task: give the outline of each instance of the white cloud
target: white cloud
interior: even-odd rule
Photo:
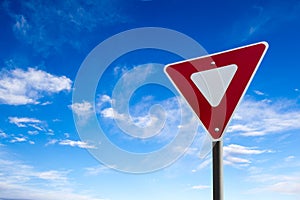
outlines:
[[[23,15],[17,15],[15,16],[16,18],[16,22],[13,27],[14,32],[19,34],[21,36],[27,36],[28,31],[30,28],[30,27],[27,21]]]
[[[91,176],[95,176],[100,174],[105,173],[109,170],[111,170],[111,168],[109,168],[103,165],[99,165],[94,167],[89,167],[85,168],[86,172],[86,175]]]
[[[102,117],[112,119],[117,119],[124,120],[129,119],[123,114],[119,114],[118,112],[114,111],[114,109],[110,107],[111,108],[106,108],[101,111],[100,113]]]
[[[241,166],[250,166],[248,165],[252,162],[248,159],[242,158],[231,156],[227,156],[225,160],[224,159],[224,164],[227,165],[238,166],[236,165]]]
[[[66,139],[67,140],[62,140],[57,143],[60,145],[67,146],[76,147],[90,149],[95,149],[96,147],[92,145],[87,143],[88,142],[81,141],[77,141]]]
[[[290,162],[294,160],[295,158],[295,156],[289,156],[285,158],[284,161],[286,162]]]
[[[101,104],[105,103],[109,102],[107,103],[112,103],[112,100],[110,96],[106,95],[100,95],[99,98],[98,102]]]
[[[69,105],[69,108],[77,115],[81,117],[83,117],[91,115],[91,114],[93,110],[92,108],[93,108],[92,104],[89,102],[83,101],[85,102],[79,103],[75,103],[71,105]]]
[[[148,138],[152,137],[156,135],[161,139],[171,139],[164,137],[168,134],[162,134],[168,129],[176,132],[185,125],[179,125],[181,117],[181,111],[178,105],[177,98],[175,97],[158,102],[153,101],[149,101],[149,98],[142,98],[142,100],[135,104],[130,106],[131,113],[121,113],[111,107],[97,108],[98,112],[102,118],[113,119],[118,121],[119,128],[120,128],[125,132],[135,137],[144,138]],[[148,108],[155,108],[154,111],[151,115]],[[155,104],[161,107],[151,107]],[[114,100],[110,98],[110,101],[114,101]],[[181,109],[187,109],[186,107]],[[194,117],[193,115],[189,117]],[[166,120],[164,123],[164,118]]]
[[[295,21],[299,20],[299,14],[300,6],[299,2],[294,2],[292,10],[291,5],[289,1],[277,1],[271,3],[271,2],[261,5],[251,6],[249,10],[244,13],[248,13],[247,14],[239,18],[234,24],[230,31],[234,33],[233,37],[235,37],[235,39],[240,38],[241,41],[246,41],[254,35],[270,32],[271,30],[276,29],[286,22]]]
[[[277,173],[273,174],[267,173],[261,174],[257,174],[250,176],[250,180],[256,182],[256,185],[259,185],[259,187],[254,189],[251,190],[256,193],[260,192],[264,192],[266,191],[278,194],[296,195],[300,195],[300,189],[299,191],[300,185],[300,174],[298,173],[291,173],[290,174],[288,170],[286,170],[286,174]]]
[[[272,192],[280,193],[283,194],[287,194],[291,195],[296,194],[300,195],[300,190],[299,192],[300,184],[300,180],[298,179],[292,181],[291,180],[278,182],[266,188],[268,190]]]
[[[89,102],[84,101],[81,103],[74,103],[70,105],[69,106],[69,107],[78,118],[80,124],[82,124],[86,123],[89,118],[90,118],[93,113],[93,107],[91,103]]]
[[[105,94],[103,95],[98,95],[98,98],[96,100],[96,109],[97,113],[101,113],[102,111],[108,107],[111,107],[111,105],[114,101],[111,97]],[[109,112],[111,111],[106,111]]]
[[[46,133],[48,135],[54,135],[54,131],[52,129],[48,129]]]
[[[40,124],[43,123],[39,120],[34,118],[29,118],[25,117],[23,118],[13,117],[9,117],[9,122],[16,125],[16,126],[21,127],[28,127],[29,124]]]
[[[210,157],[208,158],[207,158],[203,161],[197,166],[197,169],[194,169],[193,172],[199,171],[206,168],[211,165],[211,157]]]
[[[16,105],[35,104],[40,104],[39,100],[45,96],[63,91],[70,91],[72,82],[70,79],[64,76],[58,76],[50,74],[44,71],[33,68],[28,68],[26,71],[18,68],[13,70],[7,71],[4,70],[0,71],[0,104]]]
[[[64,172],[53,170],[48,170],[50,171],[37,172],[33,174],[37,177],[37,178],[46,180],[55,181],[60,181],[65,182],[67,181],[67,177],[66,176],[68,172],[64,171]]]
[[[258,90],[254,90],[254,92],[256,95],[263,96],[266,94]]]
[[[35,130],[33,131],[28,131],[27,133],[30,135],[35,135],[39,134],[39,132]]]
[[[18,184],[4,183],[0,183],[0,189],[2,193],[1,196],[6,199],[12,199],[10,200],[18,199],[22,199],[39,200],[43,199],[44,200],[107,200],[109,199],[98,198],[91,195],[85,194],[80,194],[80,192],[73,191],[67,188],[66,190],[48,189],[40,189],[39,186],[31,187],[33,186],[25,186]]]
[[[124,66],[123,67],[117,66],[114,68],[114,74],[115,76],[122,75],[129,71],[128,67]]]
[[[32,0],[18,3],[18,9],[6,0],[3,11],[7,13],[15,21],[12,26],[16,37],[33,48],[44,56],[48,56],[52,51],[59,52],[65,43],[80,50],[87,45],[81,41],[81,37],[83,33],[87,36],[92,31],[100,27],[115,23],[119,24],[127,21],[127,18],[121,12],[120,6],[115,5],[119,3],[105,0],[103,1],[87,1],[89,2],[73,1],[71,3],[67,1],[62,1],[58,3],[52,4],[43,1],[39,2]]]
[[[257,148],[255,147],[247,147],[235,144],[231,144],[229,145],[224,147],[224,155],[232,154],[249,155],[254,155],[261,154],[266,152],[266,150],[257,150]]]
[[[65,138],[69,138],[70,136],[70,134],[68,133],[64,133]]]
[[[15,137],[9,142],[13,143],[20,142],[26,142],[27,140],[27,138],[25,137]]]
[[[34,118],[22,117],[9,117],[9,121],[11,124],[15,124],[17,126],[21,128],[33,128],[36,130],[28,130],[28,134],[31,135],[36,135],[41,131],[50,135],[53,134],[53,130],[47,128],[47,123],[38,119]]]
[[[58,171],[54,170],[44,171],[36,171],[32,166],[24,164],[18,161],[9,160],[1,159],[0,157],[0,173],[0,178],[1,182],[13,183],[17,184],[25,184],[36,178],[37,178],[39,182],[42,179],[46,181],[48,181],[43,183],[53,184],[53,186],[56,186],[65,185],[68,179],[67,178],[68,171]],[[7,177],[10,180],[6,180]]]
[[[74,191],[74,186],[68,177],[71,172],[70,170],[47,170],[41,171],[36,169],[32,166],[15,160],[9,160],[0,158],[0,198],[7,199],[20,199],[41,200],[39,199],[48,200],[63,200],[67,199],[78,200],[101,200],[100,198],[96,198],[91,195],[83,194],[75,190]]]
[[[271,166],[258,167],[254,167],[254,169],[249,169],[250,174],[249,175],[247,182],[252,182],[256,187],[249,192],[259,193],[272,192],[273,194],[294,195],[300,195],[300,179],[299,168],[300,164],[298,158],[293,155],[284,157],[276,156],[276,164]]]
[[[146,80],[152,77],[155,78],[157,73],[161,74],[161,71],[158,71],[159,68],[151,63],[139,66],[135,66],[130,70],[123,74],[116,85],[113,92],[113,98],[106,95],[100,95],[96,102],[97,107],[96,109],[98,114],[100,114],[102,118],[114,119],[115,124],[117,124],[119,129],[128,134],[134,137],[143,138],[148,138],[153,136],[159,133],[162,129],[164,125],[164,119],[167,108],[163,106],[159,109],[157,105],[156,108],[152,107],[156,103],[161,105],[164,102],[159,102],[149,101],[149,98],[143,98],[137,103],[130,105],[130,112],[128,108],[130,103],[130,98],[134,91],[145,83]],[[119,71],[119,66],[115,70]],[[164,112],[162,108],[166,109]],[[110,105],[105,103],[110,103]],[[150,110],[155,112],[150,112]],[[151,107],[154,109],[150,109]]]
[[[2,139],[4,141],[11,143],[21,143],[28,142],[30,144],[35,144],[35,142],[31,140],[30,141],[28,137],[21,134],[16,135],[14,134],[7,134],[0,130],[0,139]],[[34,135],[39,133],[36,131],[28,131],[29,136],[30,135]]]
[[[243,136],[263,136],[269,134],[277,134],[291,130],[295,130],[300,129],[300,123],[298,123],[300,120],[300,109],[295,108],[291,110],[290,107],[296,107],[292,103],[286,100],[277,101],[271,103],[267,101],[256,101],[247,99],[242,102],[235,115],[238,116],[233,119],[232,124],[228,129],[227,132],[235,132]]]
[[[207,185],[194,185],[196,186],[192,186],[191,189],[195,190],[199,190],[208,189],[211,187]]]
[[[53,102],[47,101],[40,104],[41,105],[43,106],[53,104],[51,103]]]
[[[253,155],[257,155],[262,154],[270,151],[263,150],[259,150],[255,147],[248,147],[235,144],[231,144],[227,146],[224,146],[223,151],[224,160],[224,164],[234,166],[236,167],[247,166],[251,163],[251,156]],[[242,156],[247,156],[247,158],[246,158]]]
[[[58,140],[60,139],[52,139],[48,141],[45,145],[45,146],[59,144],[57,145],[67,146],[83,148],[88,149],[93,149],[97,148],[95,146],[88,143],[88,142],[72,140],[68,139]]]
[[[6,133],[1,130],[0,131],[0,138],[7,138],[8,136]]]
[[[48,141],[45,145],[45,146],[52,145],[56,144],[58,141],[57,139],[52,139]]]
[[[248,147],[240,145],[234,144],[230,144],[228,145],[223,147],[223,162],[225,165],[229,165],[235,167],[248,167],[252,162],[252,160],[253,156],[271,152],[270,150],[260,150],[256,148],[258,147]],[[208,167],[211,163],[211,157],[208,157],[202,161],[200,165],[192,172],[195,172],[201,170]]]
[[[132,122],[136,125],[140,127],[148,127],[157,122],[158,120],[158,118],[149,115],[130,117],[130,116],[125,114],[121,114],[116,111],[113,108],[109,107],[111,108],[106,108],[101,111],[100,113],[102,117],[112,119],[117,119],[126,122],[126,121],[128,122],[132,120]]]
[[[33,89],[35,89],[39,91],[45,91],[49,93],[56,93],[65,90],[70,91],[72,81],[65,76],[61,76],[59,77],[48,73],[44,71],[32,68],[28,68],[27,72],[21,69],[16,69],[12,71],[12,75],[17,78],[20,79],[26,80],[26,83],[30,85]]]

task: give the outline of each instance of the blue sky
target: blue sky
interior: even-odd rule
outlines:
[[[299,1],[186,1],[174,0],[164,1],[152,0],[79,1],[1,1],[0,10],[0,111],[0,199],[41,199],[104,200],[170,199],[174,200],[191,199],[211,199],[211,156],[202,156],[209,148],[206,134],[196,119],[173,92],[157,84],[143,84],[149,75],[154,74],[157,81],[164,78],[163,66],[184,59],[172,53],[156,49],[141,49],[122,55],[112,62],[103,73],[97,86],[93,102],[86,101],[74,102],[72,96],[76,90],[74,86],[80,67],[90,52],[100,43],[120,32],[141,27],[159,27],[171,29],[183,33],[198,42],[209,54],[261,41],[268,41],[269,49],[243,100],[233,118],[224,137],[224,175],[225,199],[252,199],[297,200],[300,195],[300,159],[298,134],[300,130],[300,89],[298,61],[299,54],[300,6]],[[153,164],[163,165],[157,171],[139,174],[127,173],[112,169],[120,167],[99,162],[90,152],[99,153],[98,145],[104,141],[98,141],[95,133],[89,133],[95,140],[83,140],[81,131],[94,115],[108,140],[118,147],[128,152],[148,154],[162,149],[176,139],[176,135],[179,130],[184,130],[187,135],[168,157],[158,157]],[[122,160],[121,156],[105,150],[99,154]],[[130,116],[114,109],[118,106],[128,106]],[[185,153],[182,157],[166,167],[164,161]],[[180,145],[187,145],[195,132],[193,143],[184,151]],[[117,43],[107,51],[116,51],[121,48]],[[85,75],[85,87],[89,86],[91,78]],[[124,165],[136,164],[135,162],[124,158]],[[132,121],[137,125],[138,129],[132,129],[128,124]],[[103,60],[106,55],[100,56],[96,59]],[[182,118],[186,124],[180,124]],[[162,107],[153,106],[158,104]]]

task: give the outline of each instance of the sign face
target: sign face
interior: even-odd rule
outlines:
[[[261,42],[250,45],[193,59],[188,60],[167,65],[164,70],[167,75],[177,89],[186,100],[190,106],[202,123],[204,127],[210,134],[213,140],[220,140],[236,108],[246,91],[266,52],[269,44],[265,42]]]

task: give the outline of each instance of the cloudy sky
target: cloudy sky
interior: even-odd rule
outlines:
[[[237,110],[224,136],[224,184],[225,200],[252,199],[297,200],[300,195],[300,155],[299,151],[300,115],[299,46],[300,14],[300,4],[297,0],[285,1],[214,1],[148,0],[54,1],[6,1],[0,3],[0,183],[0,199],[57,200],[63,199],[82,200],[132,200],[169,199],[176,200],[211,199],[211,171],[210,140],[196,118],[170,84],[163,72],[164,65],[195,56],[218,52],[266,40],[269,44],[268,51],[242,102]],[[130,39],[121,32],[142,27],[158,27],[142,31],[144,44],[140,32],[129,32],[135,36]],[[187,41],[197,42],[198,51],[188,48]],[[186,35],[179,40],[173,39],[173,33]],[[187,56],[177,55],[176,51],[185,52]],[[109,57],[114,57],[112,61],[104,65]],[[149,41],[153,41],[154,46],[145,45]],[[133,49],[134,44],[141,44],[138,49]],[[132,47],[123,54],[116,54]],[[183,48],[169,52],[178,46]],[[161,48],[168,43],[170,48]]]

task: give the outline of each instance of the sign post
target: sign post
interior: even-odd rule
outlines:
[[[213,142],[212,153],[212,158],[213,176],[213,200],[223,200],[223,154],[222,156],[223,150],[223,143],[220,139],[220,141],[215,141]]]
[[[210,135],[213,141],[212,158],[213,156],[213,200],[223,200],[223,176],[222,153],[223,147],[222,137],[234,113],[246,91],[260,64],[268,48],[268,43],[264,42],[257,43],[237,48],[185,61],[170,64],[165,67],[165,73],[179,92],[185,99],[199,119],[205,129]]]

